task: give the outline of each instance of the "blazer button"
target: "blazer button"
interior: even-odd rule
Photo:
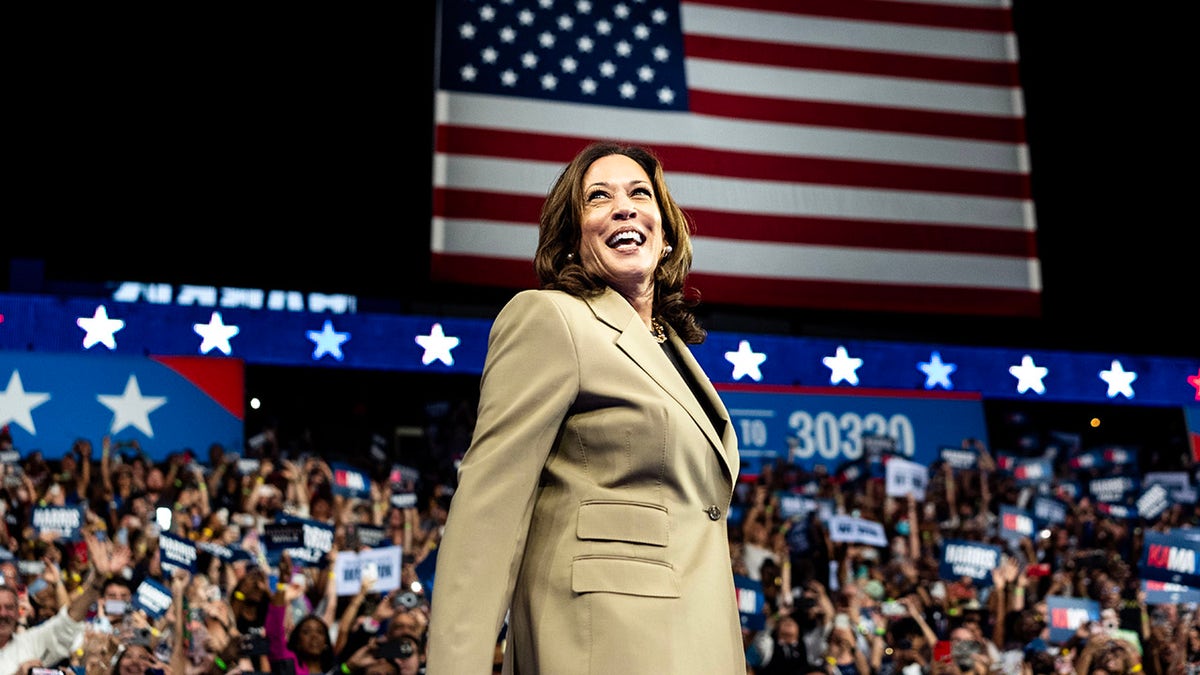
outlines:
[[[721,511],[719,507],[715,505],[710,505],[706,510],[707,513],[711,520],[716,521],[720,519],[721,515]]]

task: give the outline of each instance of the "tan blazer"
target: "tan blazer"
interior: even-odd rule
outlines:
[[[625,299],[612,290],[586,301],[558,291],[525,291],[512,298],[493,324],[481,386],[481,400],[472,443],[461,465],[433,580],[427,671],[431,675],[490,674],[495,641],[508,614],[504,674],[652,675],[746,674],[725,519],[740,465],[735,434],[726,409],[686,345],[672,331],[670,342],[721,420],[716,430],[691,390]]]

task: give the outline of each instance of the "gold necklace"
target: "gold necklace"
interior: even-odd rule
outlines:
[[[660,344],[664,343],[667,339],[663,326],[657,319],[652,319],[652,337]]]

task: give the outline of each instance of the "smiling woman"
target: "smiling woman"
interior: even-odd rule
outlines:
[[[438,557],[428,645],[430,674],[490,671],[499,633],[505,631],[502,672],[591,673],[705,672],[744,675],[746,669],[725,523],[741,461],[728,411],[688,347],[705,339],[682,289],[692,261],[690,224],[670,195],[658,158],[646,149],[601,143],[586,147],[563,169],[542,207],[535,263],[542,289],[518,293],[497,316],[490,333],[473,436],[461,463]]]

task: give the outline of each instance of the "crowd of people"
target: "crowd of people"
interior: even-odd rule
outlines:
[[[20,461],[4,464],[0,541],[0,673],[321,673],[411,674],[422,672],[430,607],[437,580],[420,571],[434,559],[454,489],[453,462],[423,466],[414,504],[396,506],[389,472],[361,463],[372,479],[370,499],[336,495],[332,465],[318,454],[295,461],[274,441],[259,446],[255,470],[242,472],[240,458],[215,444],[201,460],[182,450],[156,463],[134,443],[118,448],[106,437],[98,454],[85,439],[57,460],[12,448],[7,434],[0,434],[0,452],[20,452]],[[1086,496],[1067,503],[1066,521],[1037,536],[1003,540],[998,525],[1001,504],[1020,504],[1023,488],[982,449],[977,468],[964,471],[936,461],[924,500],[887,496],[882,480],[867,473],[853,481],[823,471],[807,472],[785,463],[770,464],[740,484],[727,526],[732,572],[761,594],[761,602],[741,606],[748,675],[819,672],[828,675],[990,673],[1176,674],[1200,672],[1200,616],[1194,601],[1150,604],[1137,570],[1143,531],[1200,527],[1200,508],[1174,503],[1152,522],[1113,517]],[[363,546],[353,535],[356,525],[382,529],[382,545],[399,545],[404,552],[400,587],[382,593],[365,577],[354,594],[339,595],[332,580],[337,555]],[[298,563],[285,554],[272,565],[261,550],[263,526],[286,514],[326,522],[334,531],[333,547],[318,564]],[[941,577],[938,548],[951,539],[998,543],[1006,550],[987,583]],[[886,547],[834,540],[818,510],[789,513],[785,502],[795,494],[844,514],[881,523],[889,538]],[[163,506],[172,510],[170,531],[179,537],[248,552],[234,561],[200,551],[195,572],[164,569],[156,511]],[[1102,608],[1100,621],[1080,622],[1068,640],[1051,640],[1047,604],[1051,596],[1092,599]],[[53,505],[82,506],[87,522],[72,540],[35,527],[34,510]],[[149,579],[169,590],[170,606],[157,617],[134,602],[136,590]],[[506,642],[498,634],[493,667],[498,673]]]

